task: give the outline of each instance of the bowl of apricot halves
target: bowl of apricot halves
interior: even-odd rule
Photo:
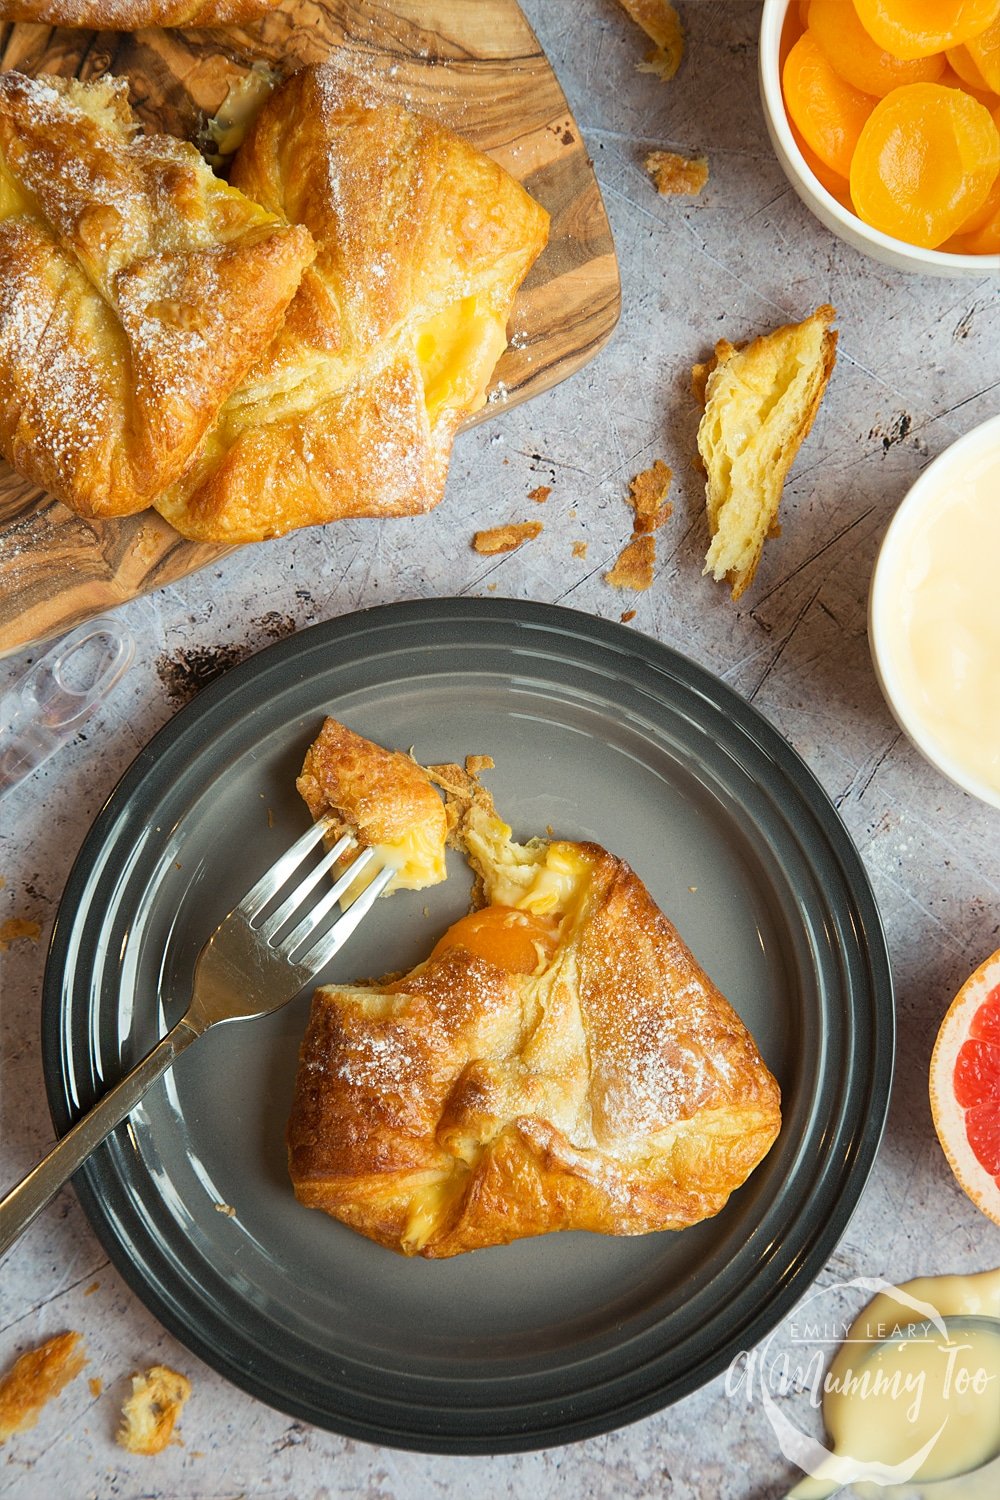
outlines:
[[[760,35],[760,78],[766,121],[778,159],[799,196],[830,230],[865,253],[898,268],[928,273],[985,276],[1000,270],[1000,0],[765,0]]]

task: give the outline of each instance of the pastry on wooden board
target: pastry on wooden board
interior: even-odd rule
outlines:
[[[54,26],[130,31],[148,27],[202,27],[240,23],[258,18],[279,4],[283,0],[0,0],[0,20],[43,23]]]
[[[289,1167],[296,1196],[394,1251],[436,1259],[565,1228],[628,1235],[686,1227],[718,1212],[767,1153],[780,1127],[779,1090],[747,1030],[627,864],[596,844],[537,839],[517,845],[479,782],[456,767],[434,767],[430,773],[447,791],[451,836],[475,870],[478,908],[452,926],[423,963],[401,978],[368,986],[332,986],[316,991],[302,1048],[288,1129]]]
[[[32,79],[10,71],[0,74],[0,450],[14,468],[85,516],[126,515],[142,510],[183,471],[223,403],[272,340],[314,250],[308,232],[254,202],[213,174],[192,146],[170,137],[138,134],[123,80]]]
[[[261,540],[299,527],[351,516],[409,515],[431,509],[443,493],[452,441],[461,421],[483,404],[492,371],[506,344],[506,324],[517,289],[547,240],[548,214],[499,165],[442,125],[409,112],[326,63],[294,74],[267,99],[232,163],[231,182],[266,208],[308,228],[318,248],[275,342],[226,404],[187,474],[155,503],[163,516],[190,539],[230,542]]]
[[[707,515],[712,539],[703,571],[729,583],[733,600],[739,599],[753,580],[767,537],[778,533],[778,511],[784,484],[802,443],[814,421],[835,363],[837,335],[831,326],[836,314],[834,307],[823,305],[802,322],[784,325],[741,346],[719,340],[712,361],[693,369],[693,386],[705,409],[696,438],[706,474]]]

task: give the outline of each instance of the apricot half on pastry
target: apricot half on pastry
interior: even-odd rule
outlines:
[[[294,528],[354,516],[410,515],[428,510],[442,497],[453,438],[463,419],[483,405],[494,366],[506,346],[506,326],[516,291],[548,238],[548,215],[501,166],[443,126],[407,111],[327,64],[298,71],[266,101],[233,162],[231,181],[258,202],[308,228],[319,249],[273,345],[225,407],[186,477],[156,504],[170,523],[191,539],[239,542],[278,536]]]
[[[327,987],[316,991],[302,1048],[288,1130],[290,1175],[297,1198],[395,1251],[434,1259],[566,1228],[627,1236],[688,1226],[718,1212],[768,1152],[780,1128],[779,1091],[751,1036],[628,865],[596,844],[537,839],[518,845],[480,784],[451,766],[430,772],[446,788],[449,834],[475,871],[478,908],[455,923],[411,973],[381,984]],[[399,803],[410,804],[415,763],[408,760]],[[334,733],[327,722],[323,760],[329,774]],[[359,747],[354,736],[344,742],[356,769]]]
[[[313,251],[310,235],[215,177],[192,146],[168,136],[139,134],[124,80],[32,79],[11,71],[0,75],[0,451],[16,469],[87,517],[136,513],[179,476],[228,397],[272,340]]]

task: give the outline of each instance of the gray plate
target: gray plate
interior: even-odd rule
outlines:
[[[767,1332],[807,1287],[842,1233],[869,1171],[884,1122],[892,1071],[893,1005],[884,936],[860,859],[826,796],[788,744],[744,701],[690,661],[629,630],[562,609],[502,601],[451,600],[390,606],[328,622],[271,647],[209,687],[153,740],[125,776],[86,840],[62,901],[46,974],[43,1041],[51,1110],[61,1131],[184,1010],[195,958],[206,935],[308,821],[293,784],[305,750],[328,710],[365,735],[433,762],[489,752],[498,764],[488,783],[515,833],[595,839],[628,859],[748,1025],[783,1089],[783,1130],[769,1157],[717,1218],[686,1231],[623,1239],[568,1232],[436,1263],[400,1258],[295,1202],[285,1173],[283,1136],[307,998],[273,1017],[223,1029],[193,1047],[74,1180],[85,1208],[119,1270],[169,1329],[238,1386],[299,1417],[369,1441],[460,1454],[563,1443],[631,1421],[696,1388]],[[467,904],[469,876],[459,859],[446,886],[381,904],[325,977],[344,980],[412,965]]]

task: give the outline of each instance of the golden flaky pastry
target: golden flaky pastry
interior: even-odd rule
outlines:
[[[0,1445],[13,1435],[34,1426],[44,1406],[78,1375],[86,1362],[82,1338],[78,1332],[70,1331],[50,1338],[41,1345],[23,1353],[0,1380]]]
[[[825,304],[802,322],[785,325],[738,348],[724,340],[716,344],[714,361],[693,368],[693,388],[705,407],[696,440],[707,477],[706,502],[711,541],[703,571],[729,583],[733,600],[738,599],[753,580],[767,536],[778,534],[777,514],[786,477],[815,418],[835,363],[837,333],[830,327],[837,313]]]
[[[31,79],[10,71],[0,75],[0,450],[16,469],[86,516],[133,514],[179,476],[227,397],[272,339],[314,250],[307,231],[262,208],[214,176],[193,147],[169,137],[137,135],[124,80]]]
[[[780,1127],[778,1088],[747,1031],[628,865],[596,844],[537,839],[519,846],[481,788],[456,766],[432,770],[448,793],[453,834],[476,872],[481,906],[448,929],[425,962],[393,983],[317,990],[303,1044],[288,1131],[290,1174],[297,1197],[395,1251],[438,1258],[556,1230],[576,1228],[621,1235],[682,1228],[717,1212],[768,1151]]]
[[[37,22],[55,26],[98,28],[111,30],[132,31],[147,27],[198,27],[237,23],[259,18],[283,0],[0,0],[0,14],[4,20]]]
[[[453,436],[463,419],[483,404],[490,375],[506,343],[506,324],[516,290],[547,239],[548,215],[501,167],[448,130],[385,100],[329,64],[295,73],[264,105],[234,160],[231,181],[269,209],[309,228],[319,248],[276,341],[224,409],[191,470],[156,506],[188,538],[238,542],[274,537],[294,528],[351,516],[415,514],[432,508],[442,495]]]
[[[132,1392],[122,1406],[122,1421],[116,1436],[118,1444],[132,1453],[152,1456],[163,1451],[168,1444],[179,1441],[173,1433],[183,1407],[191,1394],[191,1384],[187,1378],[168,1367],[155,1365],[144,1374],[133,1374],[132,1379]]]
[[[307,755],[296,786],[315,820],[327,817],[331,824],[330,844],[349,831],[362,847],[374,846],[380,865],[390,865],[397,871],[386,890],[421,889],[446,879],[445,844],[448,831],[444,806],[422,767],[402,752],[385,750],[331,718],[327,719]],[[348,851],[345,864],[355,856]]]

